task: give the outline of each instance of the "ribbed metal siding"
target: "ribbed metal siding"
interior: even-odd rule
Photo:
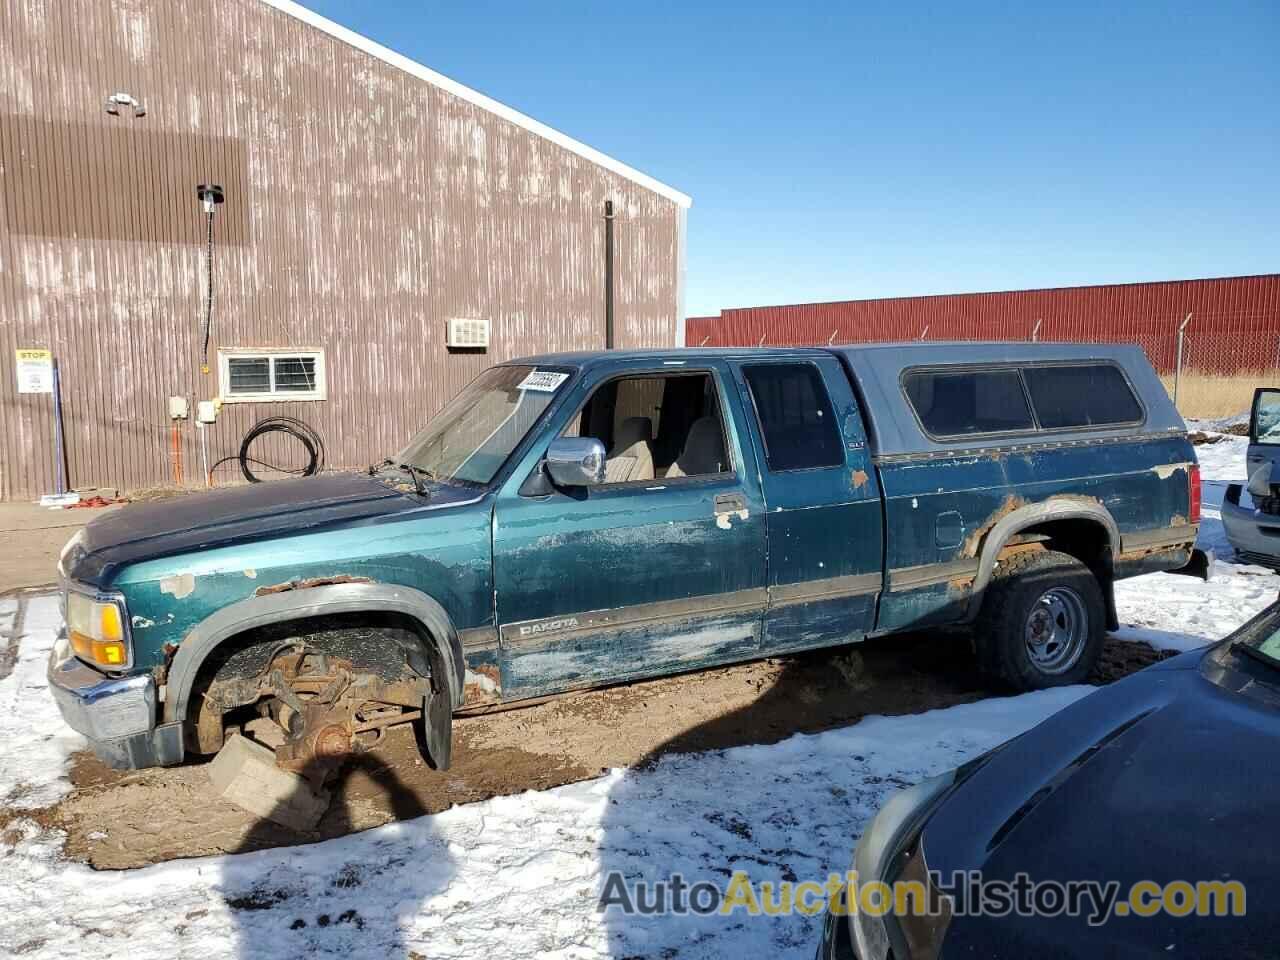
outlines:
[[[845,343],[914,339],[926,333],[930,340],[1000,339],[1028,340],[1040,318],[1040,340],[1119,342],[1142,343],[1157,368],[1165,372],[1174,366],[1177,327],[1189,312],[1193,318],[1189,331],[1196,339],[1213,337],[1214,349],[1197,356],[1197,368],[1220,373],[1273,368],[1280,363],[1280,274],[1246,277],[839,302],[724,310],[719,317],[687,319],[686,344],[753,346],[764,340],[765,345],[820,345],[828,342]]]
[[[71,477],[78,485],[144,486],[170,478],[168,395],[208,398],[217,394],[217,347],[324,347],[329,399],[319,403],[228,404],[209,435],[211,461],[234,451],[254,420],[276,413],[304,418],[324,436],[331,465],[361,465],[395,450],[468,379],[495,362],[533,352],[603,346],[603,202],[615,201],[618,346],[669,345],[676,331],[678,206],[672,201],[254,0],[179,5],[157,0],[59,3],[0,0],[0,79],[7,95],[0,122],[0,497],[30,496],[53,489],[51,398],[15,394],[13,349],[52,348],[62,367]],[[215,221],[214,316],[209,376],[199,374],[204,225],[193,189],[198,182],[221,182],[228,196]],[[443,344],[447,317],[490,317],[493,341],[488,353],[448,353]],[[146,117],[106,116],[103,99],[118,90],[142,99]],[[189,423],[181,433],[188,476],[198,476],[198,438]],[[103,170],[124,171],[120,182],[103,183]]]

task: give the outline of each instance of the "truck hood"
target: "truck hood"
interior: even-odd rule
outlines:
[[[1244,882],[1250,903],[1268,903],[1280,892],[1271,837],[1280,782],[1280,715],[1274,693],[1256,682],[1224,682],[1219,652],[1195,652],[1134,676],[1083,699],[1009,745],[950,795],[929,820],[922,837],[928,866],[949,879],[957,870],[981,870],[985,879],[1013,880],[1020,871],[1035,880],[1115,880],[1126,893],[1133,883],[1235,879]],[[1000,956],[1167,956],[1166,947],[1175,941],[1180,955],[1215,955],[1227,941],[1245,948],[1247,922],[1230,918],[1187,918],[1171,927],[1169,919],[1113,918],[1101,927],[1089,927],[1081,917],[958,917],[947,932],[943,956],[991,955],[993,944],[1008,950]],[[1264,923],[1256,934],[1274,938],[1276,927]]]
[[[179,497],[159,502],[132,504],[93,520],[69,543],[60,562],[60,571],[71,579],[97,586],[106,586],[121,567],[131,563],[288,534],[326,525],[357,523],[425,507],[426,499],[397,491],[371,476],[352,473],[333,473],[320,476],[233,487]],[[432,507],[475,497],[473,491],[434,487],[429,502]]]

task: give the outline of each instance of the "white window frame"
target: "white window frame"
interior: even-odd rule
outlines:
[[[317,348],[219,348],[218,353],[219,381],[220,395],[223,403],[312,401],[327,400],[325,350]],[[267,359],[269,363],[269,374],[271,389],[265,392],[231,394],[229,361],[233,359]],[[275,359],[295,357],[313,359],[316,373],[314,389],[309,391],[275,391]]]

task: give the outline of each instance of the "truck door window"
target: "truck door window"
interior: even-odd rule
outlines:
[[[957,437],[976,434],[1033,431],[1035,426],[1018,370],[1010,368],[973,370],[913,370],[904,374],[903,385],[909,401],[926,433],[935,438]]]
[[[766,459],[772,472],[839,466],[844,463],[843,445],[827,390],[816,367],[808,363],[772,363],[743,366],[743,373],[749,388],[764,441]]]
[[[1268,445],[1280,445],[1280,391],[1265,389],[1259,389],[1256,393],[1251,422],[1250,438],[1252,443]]]
[[[599,438],[607,452],[605,485],[721,474],[731,470],[716,387],[709,373],[617,378],[600,385],[573,418],[563,435]]]
[[[1030,365],[1022,369],[1039,423],[1043,429],[1083,428],[1100,426],[1139,423],[1144,419],[1142,407],[1121,370],[1109,362],[1088,364]]]

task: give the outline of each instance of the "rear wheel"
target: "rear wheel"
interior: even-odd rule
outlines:
[[[1093,572],[1076,558],[1056,551],[1038,550],[1016,554],[1000,562],[992,582],[988,585],[975,631],[975,645],[983,668],[1020,691],[1079,683],[1091,673],[1101,653],[1106,617],[1103,593]]]

